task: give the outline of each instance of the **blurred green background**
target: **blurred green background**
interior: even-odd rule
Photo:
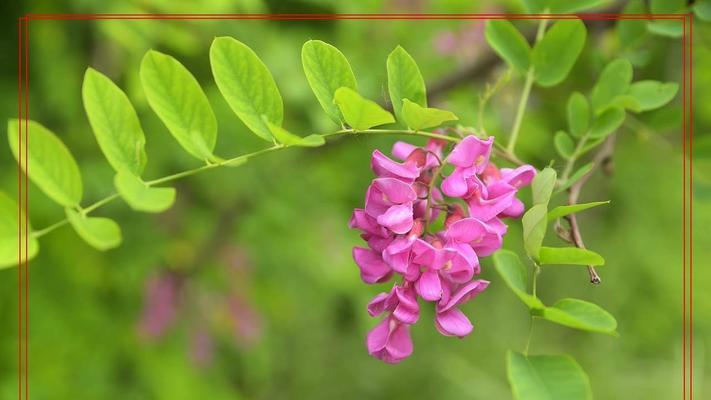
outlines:
[[[400,365],[386,365],[366,354],[364,335],[376,322],[364,310],[371,296],[387,288],[363,285],[350,253],[360,238],[346,227],[352,208],[361,206],[370,179],[369,156],[375,148],[388,151],[395,138],[342,137],[316,150],[294,149],[257,158],[237,169],[217,170],[177,182],[178,200],[171,210],[159,215],[135,213],[119,201],[96,212],[120,221],[124,245],[104,254],[91,248],[66,226],[41,239],[41,251],[30,267],[30,394],[37,399],[506,399],[511,397],[505,374],[505,351],[523,348],[528,328],[527,312],[495,274],[488,259],[483,260],[483,278],[493,281],[488,290],[464,308],[475,324],[475,333],[462,340],[441,337],[432,326],[433,311],[427,307],[413,331],[415,354]],[[453,110],[465,125],[476,126],[480,93],[507,70],[484,42],[482,21],[31,21],[30,116],[53,130],[65,141],[81,165],[86,205],[112,192],[112,171],[100,152],[82,109],[80,88],[85,67],[92,66],[118,82],[134,102],[147,135],[148,179],[199,166],[183,151],[147,106],[138,78],[138,66],[145,51],[152,48],[174,55],[192,71],[206,90],[220,127],[216,154],[230,156],[256,150],[265,144],[249,133],[220,96],[209,70],[208,49],[213,36],[231,35],[252,47],[272,70],[285,102],[285,126],[301,135],[334,130],[309,89],[300,64],[300,46],[308,39],[322,39],[339,47],[350,60],[364,95],[385,101],[385,57],[398,43],[418,61],[436,106]],[[590,375],[596,399],[677,399],[681,391],[681,248],[682,217],[681,94],[662,110],[629,118],[619,133],[612,177],[597,176],[586,186],[581,201],[612,199],[611,205],[579,216],[586,244],[603,254],[609,264],[600,270],[604,284],[592,288],[583,268],[546,268],[539,279],[539,294],[546,303],[566,296],[595,301],[618,317],[620,338],[574,331],[542,321],[536,322],[531,353],[571,353]],[[453,0],[374,0],[355,2],[262,0],[175,2],[166,0],[115,2],[77,0],[58,2],[4,2],[2,16],[9,31],[2,37],[1,98],[5,118],[16,118],[16,16],[26,12],[325,12],[521,12],[520,3]],[[635,79],[681,80],[681,40],[653,36],[632,50],[619,47],[614,21],[588,21],[588,39],[584,53],[564,83],[552,89],[534,88],[521,136],[519,156],[540,168],[553,159],[552,133],[565,127],[564,101],[573,89],[588,93],[603,66],[616,56],[627,56],[635,62]],[[711,75],[702,72],[711,70],[711,26],[694,25],[695,163],[694,231],[695,395],[703,399],[711,382],[708,360],[711,296],[707,290],[711,217]],[[17,391],[17,269],[0,270],[0,398],[15,398]],[[486,131],[503,139],[510,128],[523,79],[515,74],[484,111]],[[40,229],[64,217],[62,210],[31,185],[29,195],[31,224]],[[0,145],[0,190],[17,196],[17,169],[7,145]],[[520,250],[520,222],[511,220],[505,246]],[[535,22],[516,22],[523,31],[533,31]],[[604,10],[618,10],[625,4],[612,2]]]

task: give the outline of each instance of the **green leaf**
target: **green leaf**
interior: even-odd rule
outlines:
[[[536,82],[540,85],[546,87],[554,86],[564,80],[574,65],[584,46],[586,37],[586,29],[581,20],[562,20],[555,23],[545,34],[539,43],[534,47],[532,55],[532,62],[535,69]]]
[[[335,94],[335,101],[343,115],[346,122],[349,126],[356,130],[366,130],[376,126],[396,122],[392,115],[381,107],[376,103],[363,97],[352,89],[345,87],[340,87]]]
[[[449,121],[458,120],[458,117],[452,112],[435,108],[429,108],[423,107],[405,98],[404,100],[403,98],[402,117],[408,127],[413,130],[419,130],[439,126],[443,123]]]
[[[568,100],[567,107],[567,122],[571,135],[577,138],[581,137],[588,129],[590,121],[590,106],[585,96],[578,92],[573,92]]]
[[[111,219],[100,217],[88,217],[70,209],[66,209],[66,214],[69,222],[80,237],[93,247],[102,251],[117,247],[121,242],[121,231],[119,226]]]
[[[348,87],[357,91],[356,79],[346,57],[334,46],[319,40],[309,40],[302,46],[301,58],[304,71],[309,84],[322,108],[335,123],[342,123],[342,116],[334,101],[334,95],[336,90],[341,87]]]
[[[647,21],[642,19],[621,19],[617,21],[617,31],[620,41],[621,47],[626,48],[632,47],[639,43],[647,34]],[[646,13],[646,9],[643,0],[629,0],[622,12],[624,14],[642,14]]]
[[[599,114],[607,109],[618,95],[626,93],[632,80],[633,70],[631,63],[625,59],[618,58],[609,63],[603,70],[593,88],[591,96],[591,100],[595,113]]]
[[[640,106],[639,111],[647,111],[662,107],[671,101],[675,97],[678,90],[678,84],[674,82],[670,82],[664,83],[651,80],[644,80],[633,83],[629,88],[628,94],[637,100]]]
[[[283,102],[275,81],[266,66],[259,58],[252,49],[236,39],[229,37],[219,37],[214,39],[210,49],[210,62],[215,81],[221,93],[236,114],[249,129],[260,137],[268,141],[273,140],[269,129],[262,119],[263,114],[274,125],[281,126],[283,121]]]
[[[609,108],[599,116],[595,120],[593,123],[589,133],[589,138],[593,139],[604,138],[611,134],[621,126],[625,118],[625,111],[618,108]]]
[[[561,156],[566,159],[570,159],[573,155],[575,151],[575,144],[571,138],[566,132],[562,131],[557,131],[554,137],[554,145],[556,149]]]
[[[386,65],[387,67],[388,89],[392,105],[398,120],[402,120],[402,113],[403,99],[407,98],[413,102],[423,107],[427,107],[426,89],[425,84],[419,69],[413,58],[402,47],[398,46],[388,56]]]
[[[699,0],[694,3],[693,10],[696,16],[701,20],[707,22],[711,22],[711,0]]]
[[[528,69],[530,64],[531,52],[530,46],[524,37],[512,23],[506,20],[490,20],[486,22],[485,34],[486,40],[496,53],[510,65],[524,74]]]
[[[532,182],[532,186],[533,204],[535,205],[542,204],[547,206],[556,182],[556,171],[550,167],[546,167],[536,175]]]
[[[658,20],[654,21],[649,21],[647,24],[647,29],[652,33],[660,36],[664,36],[672,38],[680,38],[683,34],[683,23],[679,20]]]
[[[618,95],[610,102],[610,107],[624,109],[637,113],[642,111],[640,102],[634,97],[628,94],[621,94],[623,95]]]
[[[181,63],[171,56],[150,49],[144,56],[140,68],[140,78],[149,104],[181,146],[192,155],[201,160],[214,160],[213,150],[215,145],[217,133],[217,124],[215,116],[204,92],[195,78]]]
[[[549,8],[552,13],[559,13],[563,14],[570,13],[574,13],[598,7],[612,3],[612,0],[578,0],[574,1],[566,0],[549,0]]]
[[[519,299],[531,309],[543,309],[544,306],[540,299],[528,293],[527,289],[528,285],[528,274],[526,268],[521,262],[517,254],[508,250],[500,250],[493,254],[493,261],[496,269],[506,284],[514,293]]]
[[[676,38],[683,36],[683,25],[681,20],[656,20],[654,21],[648,21],[648,27],[649,31],[656,34]],[[687,13],[685,0],[650,0],[650,11],[654,14],[677,14]]]
[[[565,216],[583,211],[597,206],[609,204],[611,201],[600,201],[596,202],[593,202],[570,205],[559,206],[548,212],[548,220],[551,221]]]
[[[597,253],[590,250],[574,247],[555,248],[549,247],[540,247],[540,263],[544,265],[547,264],[572,265],[588,265],[599,266],[604,265],[605,262],[604,258]]]
[[[611,334],[616,334],[617,322],[611,314],[599,306],[593,303],[581,300],[570,298],[566,298],[560,300],[550,307],[546,307],[542,313],[542,317],[549,321],[573,328],[587,331]]]
[[[114,184],[118,192],[131,208],[138,211],[151,212],[155,213],[164,211],[171,207],[175,200],[176,192],[174,188],[168,187],[150,187],[138,177],[124,171],[119,171],[114,178]]]
[[[67,207],[78,206],[81,200],[83,190],[82,181],[79,169],[75,160],[63,142],[52,132],[37,122],[31,120],[27,121],[29,132],[28,136],[25,127],[25,120],[22,120],[22,148],[23,152],[21,165],[24,171],[26,165],[30,166],[31,172],[28,176],[47,196],[60,205]],[[14,156],[19,162],[18,120],[11,118],[8,122],[8,141]]]
[[[19,207],[17,202],[12,199],[4,193],[0,191],[0,269],[18,265],[18,261],[21,263],[28,259],[32,259],[39,252],[39,243],[32,234],[32,227],[28,224],[26,233],[24,229],[20,233],[20,221],[22,221],[22,227],[24,228],[25,215],[24,209]],[[29,237],[27,243],[25,243],[25,236]]]
[[[145,136],[135,110],[125,93],[106,76],[92,68],[88,68],[85,73],[82,88],[82,96],[85,110],[99,146],[112,167],[117,171],[123,169],[129,171],[136,176],[140,176],[146,163],[145,142]]]
[[[306,137],[301,137],[292,133],[281,127],[273,124],[265,119],[265,121],[270,129],[270,132],[279,143],[289,146],[314,147],[318,147],[326,143],[323,136],[319,135],[310,135]]]
[[[572,357],[565,355],[524,355],[510,350],[507,354],[507,374],[515,400],[592,400],[592,394],[589,379],[583,370]]]
[[[591,171],[594,166],[593,161],[584,165],[574,172],[567,181],[562,183],[557,190],[556,193],[559,193],[566,190],[576,182],[584,176]]]
[[[524,215],[522,219],[523,231],[524,248],[530,257],[537,261],[539,260],[539,255],[547,227],[547,213],[546,204],[538,204],[530,208]]]

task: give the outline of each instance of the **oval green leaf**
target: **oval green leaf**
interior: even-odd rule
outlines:
[[[283,102],[277,86],[271,74],[266,66],[253,50],[241,42],[231,37],[219,37],[214,39],[210,49],[210,63],[215,81],[221,93],[234,112],[250,130],[260,137],[268,141],[272,140],[271,132],[261,117],[264,116],[274,125],[281,126],[283,121]]]
[[[528,274],[526,268],[521,262],[519,256],[514,252],[507,250],[499,250],[493,256],[493,261],[496,269],[506,284],[514,293],[519,299],[531,309],[543,309],[544,306],[540,299],[528,293]]]
[[[423,107],[427,107],[426,89],[423,77],[414,59],[402,47],[398,46],[389,55],[386,62],[388,83],[388,89],[393,109],[399,121],[403,119],[402,115],[403,99],[407,98],[413,102]]]
[[[312,147],[319,147],[326,143],[323,136],[314,134],[305,137],[301,137],[292,133],[281,127],[273,124],[265,119],[265,121],[270,129],[272,135],[281,144],[289,146]]]
[[[568,100],[567,107],[567,122],[571,135],[577,138],[581,137],[588,129],[590,121],[590,106],[585,96],[578,92],[573,92]]]
[[[621,46],[624,48],[632,48],[638,44],[647,34],[647,21],[643,19],[621,19],[617,21],[617,32]],[[647,12],[645,5],[643,0],[629,0],[622,11],[623,14],[643,14]]]
[[[601,266],[605,264],[604,258],[596,252],[586,249],[574,247],[552,248],[554,247],[540,247],[539,258],[540,263],[544,265],[554,264],[561,265],[584,265]]]
[[[611,201],[600,201],[596,202],[583,203],[570,205],[559,206],[551,210],[548,214],[548,220],[551,221],[565,216],[583,211],[592,208],[603,205],[609,204]]]
[[[589,379],[583,370],[572,357],[565,355],[525,355],[515,352],[509,351],[507,355],[507,374],[515,400],[592,400],[592,394]]]
[[[536,175],[532,182],[532,190],[533,204],[535,205],[542,204],[547,206],[551,196],[553,188],[555,186],[557,174],[555,170],[547,166]]]
[[[578,0],[574,1],[566,0],[549,0],[549,8],[551,13],[558,13],[563,14],[574,13],[602,6],[613,2],[613,0]]]
[[[75,160],[63,142],[52,132],[37,122],[31,120],[27,121],[29,132],[28,137],[23,120],[22,124],[22,144],[23,150],[21,166],[24,170],[26,164],[30,165],[31,172],[28,176],[47,196],[60,205],[67,207],[78,206],[82,197],[83,189],[80,171]],[[8,123],[8,138],[10,147],[15,158],[19,161],[18,120],[12,118]]]
[[[599,306],[593,303],[581,300],[570,298],[560,300],[550,307],[546,307],[543,311],[541,315],[546,320],[562,325],[581,330],[610,334],[616,334],[617,322],[615,318],[608,312]]]
[[[630,86],[633,74],[633,69],[631,63],[625,59],[618,58],[609,63],[602,71],[595,85],[592,90],[591,100],[595,113],[599,114],[611,106],[616,97],[627,92]]]
[[[32,227],[28,223],[27,230],[20,231],[20,221],[23,220],[22,227],[24,228],[25,215],[24,210],[19,207],[17,202],[12,199],[4,193],[0,191],[0,269],[15,266],[23,262],[27,259],[32,259],[39,252],[39,244],[35,237],[32,236]],[[28,239],[27,244],[25,240],[26,235]]]
[[[136,112],[126,94],[110,79],[101,73],[89,67],[85,73],[82,88],[82,96],[84,107],[95,136],[104,155],[115,170],[126,170],[137,176],[140,176],[146,163],[145,136]]]
[[[639,104],[639,112],[647,111],[659,108],[670,102],[677,94],[679,85],[674,82],[669,82],[665,83],[651,80],[644,80],[633,83],[629,88],[628,95],[632,96]]]
[[[132,209],[139,211],[156,213],[164,211],[171,207],[174,202],[176,194],[176,189],[169,187],[150,187],[138,177],[124,171],[119,171],[114,178],[114,184],[118,192],[121,196]]]
[[[337,123],[344,122],[337,106],[334,102],[334,95],[336,90],[341,87],[347,87],[357,91],[356,79],[349,63],[345,56],[334,46],[319,40],[309,40],[302,46],[301,58],[304,71],[308,82],[320,105],[331,119]]]
[[[532,258],[537,261],[539,260],[539,254],[541,250],[542,243],[546,233],[547,227],[547,204],[538,204],[530,208],[523,216],[522,220],[523,232],[524,248],[527,254]]]
[[[413,130],[420,130],[439,126],[448,121],[458,120],[458,117],[450,111],[433,108],[423,107],[405,98],[403,100],[402,117],[407,126]]]
[[[581,20],[562,20],[555,23],[545,34],[541,40],[534,48],[532,54],[532,61],[535,71],[535,79],[538,84],[545,87],[553,86],[564,80],[574,65],[584,46],[586,37],[586,29]]]
[[[181,146],[192,155],[201,160],[214,160],[213,150],[215,145],[217,133],[217,124],[215,116],[205,94],[196,79],[181,63],[171,56],[152,50],[146,53],[141,63],[140,70],[140,78],[149,104]]]
[[[554,137],[554,145],[556,149],[561,156],[566,159],[570,159],[573,155],[575,151],[575,144],[571,138],[566,132],[562,131],[557,131]]]
[[[112,219],[101,217],[90,217],[84,216],[74,210],[66,209],[66,214],[69,222],[80,237],[93,247],[99,250],[104,251],[118,246],[122,240],[120,227]]]
[[[506,20],[489,20],[486,25],[485,32],[485,36],[487,41],[497,54],[511,66],[517,69],[519,72],[524,73],[528,70],[530,64],[531,52],[530,46],[524,37],[516,27],[510,22]]]
[[[336,91],[334,100],[338,106],[347,124],[355,130],[366,130],[376,126],[382,125],[395,122],[395,118],[391,114],[376,103],[363,97],[352,89],[345,87],[341,87]]]
[[[624,121],[626,115],[623,109],[616,108],[609,108],[594,120],[588,136],[592,139],[598,139],[606,137],[618,129]]]

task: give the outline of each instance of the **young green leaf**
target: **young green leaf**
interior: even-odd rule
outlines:
[[[93,247],[102,251],[117,247],[122,241],[120,228],[113,220],[102,217],[88,217],[68,208],[65,210],[69,222],[80,237]]]
[[[388,82],[388,89],[393,109],[399,121],[402,119],[402,113],[403,99],[407,98],[413,102],[423,107],[427,107],[427,103],[425,83],[418,67],[414,59],[402,47],[398,46],[389,54],[386,62]]]
[[[561,156],[566,159],[570,159],[573,155],[575,151],[575,144],[571,138],[566,132],[562,131],[557,131],[554,137],[554,145],[556,149]]]
[[[540,247],[540,263],[544,265],[547,264],[570,265],[589,265],[600,266],[605,264],[604,258],[597,253],[590,250],[574,247],[555,248],[549,247]]]
[[[301,137],[290,132],[283,128],[272,123],[265,119],[265,121],[270,129],[270,131],[274,138],[280,143],[289,146],[314,147],[318,147],[326,143],[323,136],[314,134],[305,137]]]
[[[334,101],[338,106],[347,124],[356,130],[366,130],[376,126],[396,122],[392,115],[381,107],[376,103],[363,97],[352,89],[346,87],[342,87],[336,90]]]
[[[496,53],[510,65],[518,70],[519,72],[524,73],[528,70],[530,64],[531,52],[530,46],[524,37],[512,23],[506,20],[490,20],[486,22],[485,34],[486,40]]]
[[[493,261],[496,269],[506,284],[514,293],[519,299],[531,309],[543,309],[544,306],[540,299],[528,293],[528,274],[525,267],[521,262],[519,256],[514,252],[507,250],[500,250],[493,254]]]
[[[556,182],[556,171],[550,167],[546,167],[536,175],[532,182],[532,190],[533,204],[535,205],[542,204],[547,206]]]
[[[594,166],[594,162],[591,162],[586,164],[581,167],[569,177],[567,181],[563,182],[556,191],[556,194],[566,190],[588,173],[591,171]]]
[[[603,70],[593,88],[591,96],[591,100],[595,113],[599,114],[606,110],[617,96],[626,93],[632,80],[633,70],[631,63],[627,59],[618,58],[609,63]]]
[[[532,207],[524,214],[522,219],[523,231],[524,248],[527,254],[532,258],[537,261],[539,260],[539,255],[547,227],[546,213],[547,214],[546,204],[537,204]]]
[[[683,26],[682,21],[676,20],[655,20],[648,22],[648,28],[650,32],[660,35],[676,38],[683,36]],[[685,0],[650,0],[650,12],[656,14],[680,14],[687,13]]]
[[[611,334],[616,334],[617,322],[611,314],[599,306],[593,303],[581,300],[570,298],[560,300],[550,307],[546,307],[542,313],[542,317],[549,321],[573,328],[587,331]]]
[[[507,376],[512,389],[514,399],[519,400],[592,400],[592,395],[589,379],[583,370],[572,357],[565,355],[525,355],[510,351],[507,355]]]
[[[600,201],[596,202],[593,202],[570,205],[559,206],[548,212],[548,220],[551,221],[565,216],[583,211],[597,206],[609,204],[611,201]]]
[[[39,252],[39,244],[36,238],[32,234],[32,229],[29,223],[25,232],[24,222],[26,217],[23,209],[19,207],[17,203],[3,192],[0,192],[0,269],[17,265],[23,262],[27,259],[31,259]],[[27,243],[25,243],[25,236],[29,237]],[[21,224],[23,228],[22,232],[19,231]]]
[[[435,108],[422,107],[406,98],[403,99],[402,118],[410,129],[415,130],[419,130],[439,126],[443,123],[449,121],[458,120],[458,117],[452,112]]]
[[[28,136],[25,127],[25,120],[19,121],[11,118],[8,122],[8,140],[14,157],[19,160],[20,139],[22,144],[23,152],[21,165],[24,171],[26,165],[30,165],[31,172],[28,176],[47,196],[60,205],[67,207],[78,206],[81,200],[83,189],[81,176],[77,163],[63,142],[52,132],[37,122],[31,120],[27,121],[29,132]],[[22,123],[22,137],[18,138],[18,131],[19,123]]]
[[[614,0],[578,0],[574,1],[566,0],[549,0],[549,8],[551,13],[562,13],[560,14],[574,13],[598,7],[611,3]]]
[[[581,137],[588,129],[590,121],[590,106],[585,96],[578,92],[573,92],[568,100],[567,107],[567,122],[571,135],[577,138]]]
[[[588,136],[592,139],[597,139],[606,137],[611,134],[621,126],[625,118],[625,112],[618,108],[609,108],[594,120]]]
[[[629,88],[628,94],[639,102],[639,111],[647,111],[659,108],[670,102],[675,96],[678,90],[678,84],[674,82],[670,82],[664,83],[651,80],[644,80],[633,83]]]
[[[142,173],[146,162],[145,143],[145,136],[135,110],[125,93],[106,76],[92,68],[88,68],[85,73],[82,88],[82,97],[86,113],[100,148],[111,165],[116,170],[126,170],[137,176]]]
[[[618,108],[628,110],[632,112],[638,113],[642,111],[641,106],[639,100],[632,96],[628,94],[622,94],[617,96],[610,102],[609,106],[612,108]]]
[[[114,184],[118,192],[131,208],[138,211],[149,212],[155,213],[164,211],[171,207],[175,200],[176,192],[174,188],[168,187],[150,187],[138,177],[131,174],[125,171],[118,171],[114,179]]]
[[[711,0],[700,0],[695,2],[693,7],[693,11],[698,18],[703,21],[707,22],[711,22]]]
[[[205,94],[194,76],[176,59],[168,55],[151,50],[144,55],[140,68],[140,78],[149,104],[181,146],[192,155],[201,160],[212,160],[216,157],[212,154],[216,140],[217,132],[217,124],[215,116]]]
[[[620,42],[622,48],[629,48],[633,47],[641,41],[647,34],[647,21],[643,19],[621,19],[617,21],[617,32]],[[646,8],[643,0],[630,0],[626,5],[622,11],[623,14],[642,14],[646,13]]]
[[[555,23],[546,33],[541,40],[534,48],[532,54],[532,61],[535,71],[536,82],[540,85],[546,87],[554,86],[564,80],[574,65],[584,46],[586,37],[586,29],[581,20],[562,20]]]
[[[303,67],[307,80],[319,103],[324,110],[333,121],[339,124],[343,121],[339,110],[334,101],[334,95],[336,90],[341,87],[348,87],[357,91],[357,83],[351,67],[346,58],[336,47],[319,40],[309,40],[302,46],[301,58]]]
[[[220,91],[232,109],[247,127],[261,138],[271,142],[272,138],[269,128],[262,119],[263,114],[274,125],[281,126],[283,121],[283,102],[275,81],[266,66],[253,50],[241,42],[231,37],[219,37],[214,39],[210,49],[210,62],[215,81]]]

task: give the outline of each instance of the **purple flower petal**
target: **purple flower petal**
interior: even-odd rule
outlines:
[[[449,336],[463,337],[468,335],[473,330],[473,326],[464,313],[458,309],[455,308],[441,313],[437,313],[435,320],[435,325],[437,329],[442,335]]]
[[[366,283],[370,284],[383,282],[388,280],[392,274],[392,270],[390,268],[381,258],[380,254],[368,249],[357,247],[353,247],[353,257],[357,265],[359,266],[362,280]]]
[[[400,234],[404,234],[408,232],[412,229],[414,223],[413,216],[412,205],[410,202],[409,204],[395,205],[391,207],[383,214],[377,217],[377,222],[381,225],[386,227],[395,233]]]
[[[488,163],[494,138],[490,136],[487,140],[483,140],[471,135],[465,138],[458,144],[454,148],[450,154],[448,160],[449,164],[464,168],[475,166],[477,173],[481,173]]]
[[[393,317],[394,317],[401,322],[407,324],[412,324],[416,323],[419,317],[419,305],[417,302],[416,293],[414,289],[410,287],[406,288],[400,287],[399,286],[394,288],[398,303],[393,312]]]
[[[503,168],[501,170],[501,180],[513,186],[518,189],[531,183],[537,172],[535,168],[530,165],[523,165],[515,169]]]
[[[439,300],[442,296],[442,284],[438,273],[433,270],[428,270],[422,273],[415,286],[418,294],[424,299],[428,301],[434,301]]]
[[[470,282],[467,284],[460,287],[457,291],[452,294],[446,304],[439,303],[437,307],[437,313],[443,313],[467,302],[486,289],[489,285],[489,281],[483,280],[476,280]]]
[[[380,193],[384,202],[391,205],[396,204],[402,204],[411,202],[417,199],[416,194],[411,185],[394,178],[378,178],[373,181],[373,185]]]
[[[416,165],[407,163],[404,164],[398,163],[390,159],[378,150],[375,150],[372,155],[371,163],[371,167],[376,175],[379,177],[385,177],[396,178],[406,182],[411,183],[419,176],[420,172]]]

